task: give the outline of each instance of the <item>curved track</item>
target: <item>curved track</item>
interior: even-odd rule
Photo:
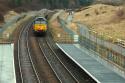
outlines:
[[[36,70],[34,66],[34,64],[30,55],[30,52],[28,48],[29,48],[28,39],[28,34],[29,28],[31,24],[31,21],[28,25],[24,26],[19,36],[18,45],[18,56],[19,66],[21,78],[22,83],[40,83],[40,80]]]
[[[53,42],[52,44],[52,39],[48,39],[49,35],[47,32],[47,35],[44,37],[37,37],[32,34],[32,30],[30,29],[31,23],[30,21],[29,23],[25,25],[20,33],[18,41],[18,57],[19,69],[20,73],[21,83],[93,83],[93,81],[87,77],[87,79],[81,79],[84,78],[83,75],[79,74],[81,73],[81,69],[79,72],[79,68],[73,65],[76,63],[74,63],[67,58],[60,58],[59,56],[63,57],[66,54],[60,54],[60,51],[58,50],[55,51],[53,46],[51,45],[55,43]],[[71,64],[68,64],[69,63]],[[88,81],[89,80],[91,81]]]
[[[18,41],[18,57],[19,69],[21,81],[20,83],[60,83],[60,81],[56,76],[47,62],[41,51],[38,50],[41,48],[38,48],[37,43],[35,40],[36,40],[36,37],[33,35],[30,27],[32,22],[29,22],[29,23],[25,25],[20,33]]]

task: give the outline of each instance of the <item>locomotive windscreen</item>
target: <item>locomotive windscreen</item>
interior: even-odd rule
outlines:
[[[40,23],[45,24],[47,23],[46,20],[47,19],[42,18],[38,18],[35,20],[35,24],[42,24]]]

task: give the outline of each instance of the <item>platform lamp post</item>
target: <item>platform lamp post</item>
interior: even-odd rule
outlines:
[[[87,45],[87,49],[89,47],[88,44],[89,41],[87,39],[87,30],[84,30],[85,36],[85,44]]]
[[[97,48],[97,32],[96,31],[92,31],[94,36],[93,37],[94,43]],[[95,51],[95,48],[94,49]]]
[[[91,33],[90,35],[91,31],[89,29],[88,32],[88,36],[89,46],[90,44],[89,48],[91,49],[91,43],[90,45],[91,41],[91,37],[90,39]]]
[[[89,41],[91,38],[91,30],[89,28]]]
[[[108,36],[109,40],[109,43],[110,49],[111,47],[110,43],[113,43],[113,38],[110,36]]]
[[[101,43],[99,49],[99,53],[101,54],[102,53],[100,49],[101,49],[102,39],[102,33],[99,33],[99,39],[100,41],[99,42]]]
[[[120,44],[121,40],[122,39],[117,39],[118,45]],[[122,46],[120,50],[121,52],[122,55]]]

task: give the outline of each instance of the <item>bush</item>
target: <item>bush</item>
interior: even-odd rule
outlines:
[[[125,8],[121,8],[119,9],[118,9],[112,17],[111,22],[119,22],[125,19]]]
[[[0,22],[4,22],[4,18],[3,14],[0,13]]]
[[[117,11],[116,12],[116,16],[120,18],[125,18],[125,11],[122,7],[122,9],[120,9]]]
[[[99,14],[98,10],[95,9],[94,11],[96,15],[100,15]]]
[[[89,16],[91,15],[87,13],[86,15],[85,13],[85,17]]]

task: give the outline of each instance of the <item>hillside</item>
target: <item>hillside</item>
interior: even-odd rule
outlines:
[[[125,2],[124,0],[0,0],[0,22],[3,21],[4,21],[3,14],[5,14],[7,11],[12,10],[16,11],[17,12],[23,12],[31,10],[39,10],[43,8],[53,9],[57,9],[72,8],[77,8],[81,7],[86,6],[97,3],[103,3],[116,5],[121,4]]]
[[[23,10],[21,11],[30,10],[28,9],[33,10],[38,10],[42,8],[56,9],[63,8],[74,8],[78,7],[77,8],[81,6],[86,6],[90,5],[94,3],[100,3],[111,4],[115,5],[122,4],[125,2],[124,0],[0,0],[0,10],[1,14],[3,11],[3,13],[9,10],[10,9],[14,9],[18,11],[20,11],[17,9]]]
[[[125,27],[124,29],[125,25],[125,7],[123,6],[117,6],[107,5],[101,4],[98,4],[90,6],[89,5],[88,9],[83,10],[79,12],[76,12],[74,15],[74,19],[72,20],[76,22],[77,21],[86,25],[91,29],[97,32],[98,36],[100,34],[104,34],[105,36],[109,36],[115,39],[117,39],[117,38],[125,40]]]

